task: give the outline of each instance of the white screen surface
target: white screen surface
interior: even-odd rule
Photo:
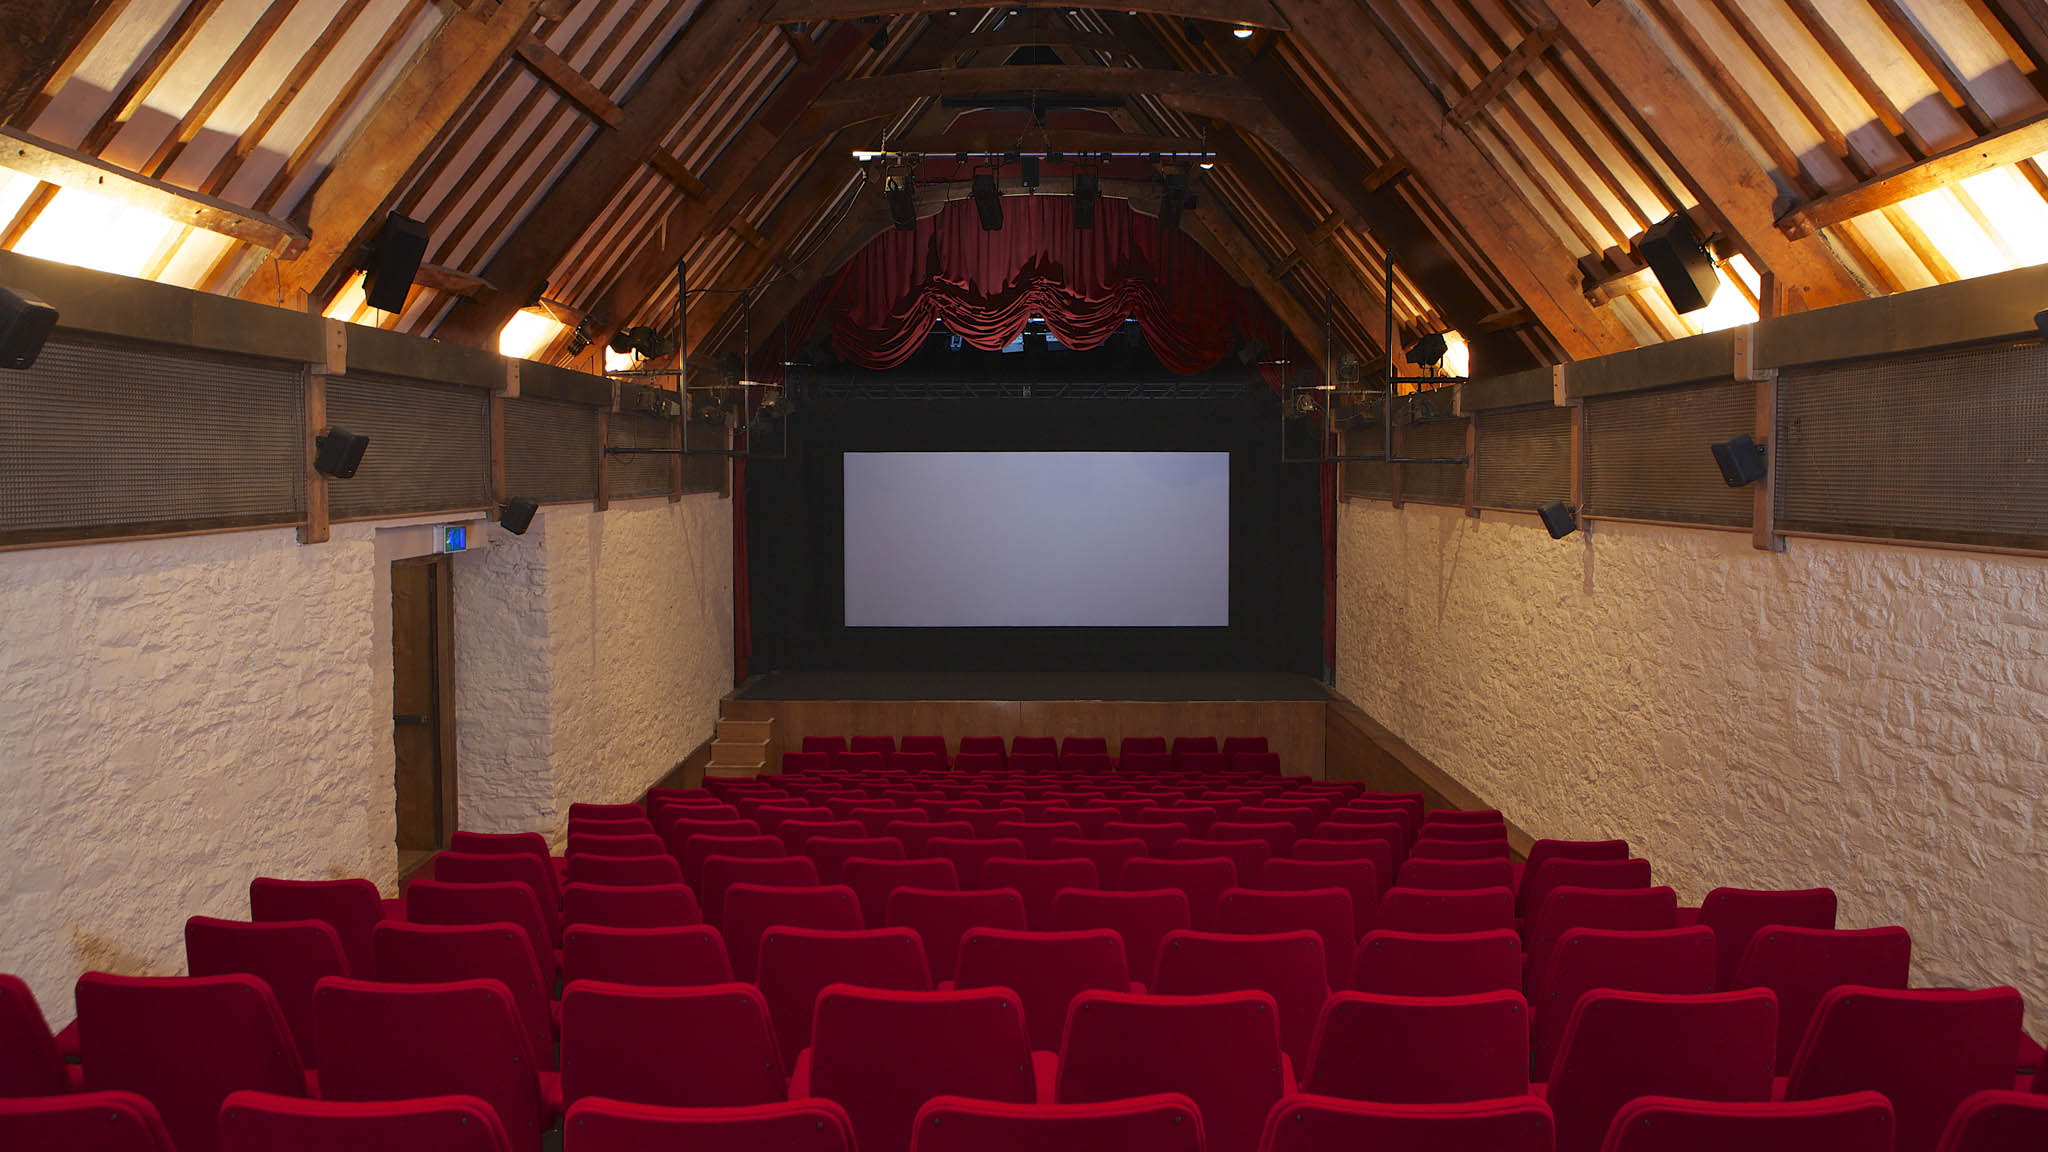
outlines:
[[[1224,627],[1229,625],[1229,454],[1222,453],[1060,452],[1038,453],[847,453],[845,457],[845,622],[848,627]]]

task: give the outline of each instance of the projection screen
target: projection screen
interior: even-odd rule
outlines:
[[[1229,454],[1221,452],[847,452],[844,457],[845,624],[849,627],[1228,627],[1229,623]]]

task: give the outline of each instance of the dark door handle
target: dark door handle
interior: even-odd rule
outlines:
[[[431,722],[430,717],[425,715],[393,715],[393,721],[395,725],[406,726],[428,726]]]

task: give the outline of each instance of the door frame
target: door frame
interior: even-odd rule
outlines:
[[[430,625],[433,641],[431,655],[433,664],[436,759],[433,783],[436,794],[436,841],[438,849],[447,849],[459,824],[459,802],[454,675],[455,655],[453,593],[454,571],[450,554],[434,554],[393,560],[392,567],[426,567],[430,589]]]

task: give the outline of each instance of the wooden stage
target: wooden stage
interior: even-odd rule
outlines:
[[[1126,736],[1265,735],[1287,774],[1323,777],[1325,716],[1329,698],[1319,683],[1306,677],[1092,676],[887,677],[784,673],[752,679],[725,700],[720,713],[728,719],[773,719],[770,764],[810,735],[942,735],[953,749],[963,736],[1102,736],[1114,747]]]

